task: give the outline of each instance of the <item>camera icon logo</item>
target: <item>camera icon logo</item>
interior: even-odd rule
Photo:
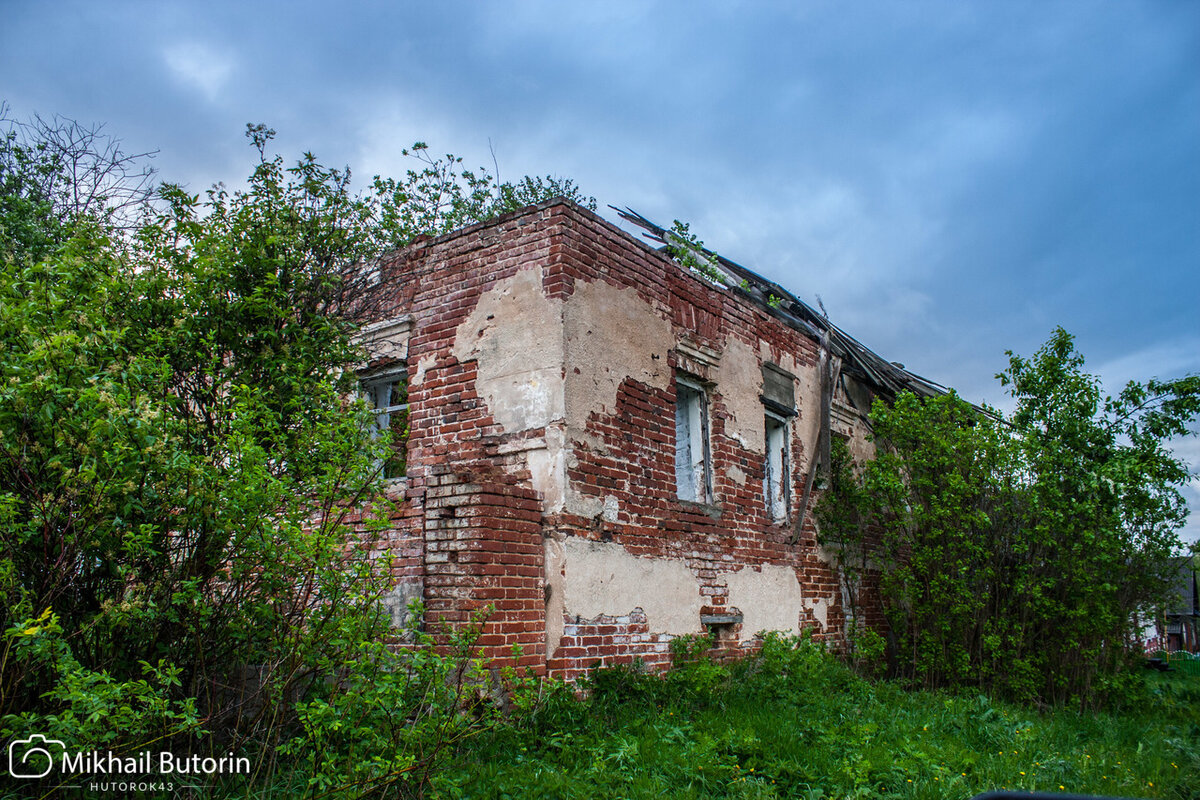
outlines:
[[[35,779],[45,777],[54,767],[55,754],[66,751],[63,741],[50,739],[40,734],[31,734],[29,738],[13,740],[9,748],[9,770],[11,775],[16,778]]]

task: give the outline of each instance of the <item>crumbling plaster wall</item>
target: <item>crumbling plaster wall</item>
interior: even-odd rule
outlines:
[[[456,330],[452,352],[460,362],[477,361],[476,389],[494,418],[507,433],[518,433],[544,427],[563,418],[563,376],[564,350],[562,332],[562,301],[545,297],[542,288],[542,270],[531,265],[498,282],[481,295],[472,311]]]
[[[412,418],[409,491],[412,519],[425,521],[427,601],[448,608],[493,597],[500,608],[495,645],[540,641],[525,662],[536,663],[537,650],[549,671],[572,678],[594,661],[640,657],[652,664],[665,663],[669,637],[702,630],[700,616],[736,609],[744,616],[734,644],[767,629],[794,631],[810,625],[833,637],[841,624],[836,575],[817,552],[811,518],[799,533],[770,519],[761,501],[764,446],[761,363],[768,361],[797,377],[798,416],[793,423],[793,503],[799,498],[819,419],[815,343],[729,290],[710,286],[597,217],[570,205],[552,205],[435,241],[415,259],[414,329],[409,347]],[[710,418],[715,490],[711,506],[679,501],[674,487],[674,380],[677,368],[698,371],[711,388]],[[683,357],[685,342],[709,366]]]
[[[476,362],[476,390],[485,407],[510,438],[502,447],[504,454],[524,453],[524,466],[530,472],[532,487],[541,494],[546,512],[561,511],[566,499],[563,428],[565,415],[564,366],[566,362],[563,335],[563,300],[545,295],[543,269],[531,264],[483,291],[472,311],[456,328],[452,352],[460,362]],[[529,433],[537,434],[530,439],[516,436]]]
[[[475,612],[489,608],[487,625],[479,642],[484,656],[541,671],[546,667],[543,550],[544,495],[536,489],[532,453],[546,450],[562,414],[561,334],[560,303],[544,286],[553,274],[553,251],[568,210],[563,204],[545,204],[444,236],[421,241],[396,256],[390,268],[389,298],[397,308],[412,315],[413,325],[408,341],[409,413],[408,471],[403,505],[392,539],[399,544],[415,537],[423,546],[419,554],[427,620],[455,625],[468,623]]]
[[[817,552],[811,518],[794,545],[790,526],[774,524],[762,503],[762,479],[765,456],[762,363],[770,362],[797,378],[798,415],[792,426],[793,504],[800,498],[806,455],[814,448],[819,417],[817,382],[816,343],[726,289],[712,287],[622,236],[578,226],[572,232],[584,240],[566,262],[573,286],[564,313],[565,330],[568,493],[577,501],[567,503],[547,541],[547,652],[569,674],[571,661],[608,657],[644,643],[651,656],[657,644],[626,627],[626,621],[649,633],[700,632],[702,615],[737,610],[744,620],[730,641],[747,643],[759,630],[798,631],[803,624],[836,636],[840,599],[836,575]],[[678,368],[710,388],[710,435],[715,496],[710,506],[679,501],[674,487],[674,378]],[[643,575],[642,581],[598,580],[597,575]],[[665,608],[655,590],[668,585],[673,599]]]
[[[755,348],[735,336],[729,336],[725,340],[717,372],[716,391],[720,393],[728,417],[725,421],[725,434],[738,442],[746,451],[758,454],[765,453],[763,418],[763,407],[760,397],[762,385],[761,366]]]

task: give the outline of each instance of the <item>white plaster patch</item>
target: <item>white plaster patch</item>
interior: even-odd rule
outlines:
[[[591,519],[601,517],[604,512],[603,499],[593,494],[589,494],[578,491],[573,484],[568,484],[565,493],[565,508],[567,512],[573,514]]]
[[[481,296],[475,308],[457,329],[453,353],[461,361],[477,360],[476,388],[492,415],[505,431],[511,433],[539,428],[563,417],[563,376],[562,302],[545,297],[542,290],[540,269],[531,267],[521,270],[495,285]]]
[[[548,514],[563,510],[566,499],[565,492],[566,480],[564,436],[561,426],[553,425],[546,428],[546,435],[541,447],[526,450],[526,461],[531,477],[531,483],[534,489],[542,495],[544,509]]]
[[[762,390],[762,374],[758,355],[752,347],[733,335],[727,340],[718,371],[717,387],[729,416],[725,422],[725,433],[739,442],[745,449],[758,453],[765,453],[763,406],[760,397]]]
[[[572,435],[582,431],[592,412],[601,414],[614,413],[618,387],[628,378],[659,388],[666,388],[673,377],[667,363],[668,352],[674,345],[670,321],[639,296],[635,289],[618,287],[601,280],[577,284],[564,312],[566,366],[570,376],[567,382],[566,412]],[[578,367],[580,371],[575,375],[572,367]]]
[[[435,364],[435,357],[432,355],[426,355],[418,361],[414,374],[411,380],[411,385],[417,386],[423,383],[426,373]]]
[[[381,597],[381,602],[390,619],[391,628],[401,630],[407,627],[411,619],[410,603],[423,599],[423,585],[420,579],[407,579],[399,582],[388,592]]]
[[[625,616],[638,607],[645,613],[650,631],[678,635],[699,632],[702,601],[699,584],[695,575],[681,560],[635,557],[618,544],[597,542],[570,536],[563,545],[565,568],[564,593],[566,613],[591,620],[602,615]]]
[[[617,522],[619,511],[619,502],[617,497],[613,495],[606,495],[604,499],[603,508],[603,520],[610,522]]]
[[[778,631],[799,634],[799,615],[805,606],[802,589],[796,577],[795,570],[790,567],[763,563],[759,571],[747,566],[738,572],[727,574],[725,580],[728,590],[727,605],[738,609],[743,615],[741,634],[745,641],[761,631]]]
[[[544,545],[546,580],[546,648],[547,658],[553,658],[560,647],[564,631],[564,575],[565,556],[562,542],[552,538],[545,541]]]
[[[735,465],[732,465],[727,468],[726,473],[729,478],[735,483],[740,486],[744,486],[746,482],[747,476],[744,470]]]
[[[804,461],[795,463],[801,475],[808,467],[808,462],[816,448],[820,425],[820,398],[821,394],[819,374],[816,365],[802,368],[793,373],[797,379],[797,405],[799,416],[795,425],[796,433],[799,437]]]
[[[816,598],[806,599],[804,602],[805,608],[811,610],[815,618],[823,630],[828,626],[828,610],[832,601],[828,599],[818,597]]]

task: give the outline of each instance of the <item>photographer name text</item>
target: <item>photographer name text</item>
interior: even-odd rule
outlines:
[[[248,774],[250,770],[250,759],[246,757],[223,756],[215,758],[195,755],[180,758],[169,752],[158,752],[144,751],[135,755],[120,755],[110,752],[89,752],[63,753],[61,757],[61,768],[63,772],[73,774],[147,775],[156,772],[161,775],[177,775]]]

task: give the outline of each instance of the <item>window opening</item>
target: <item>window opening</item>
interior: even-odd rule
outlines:
[[[406,471],[406,454],[409,410],[405,373],[390,373],[361,381],[361,389],[366,400],[371,406],[375,415],[371,433],[374,440],[386,433],[390,434],[390,449],[380,466],[384,479],[404,478]]]
[[[770,518],[777,524],[786,522],[790,508],[792,473],[790,457],[791,426],[789,421],[797,415],[795,404],[795,385],[793,376],[773,364],[764,363],[762,367],[763,389],[761,397],[764,407],[765,452],[763,491],[765,509]]]
[[[786,521],[790,504],[790,493],[791,473],[789,439],[789,423],[787,418],[768,412],[765,415],[765,432],[766,454],[764,477],[764,496],[767,512],[775,523],[782,523]]]
[[[711,500],[711,464],[706,393],[700,385],[681,379],[676,382],[676,444],[675,461],[677,492],[678,499],[708,504]]]

